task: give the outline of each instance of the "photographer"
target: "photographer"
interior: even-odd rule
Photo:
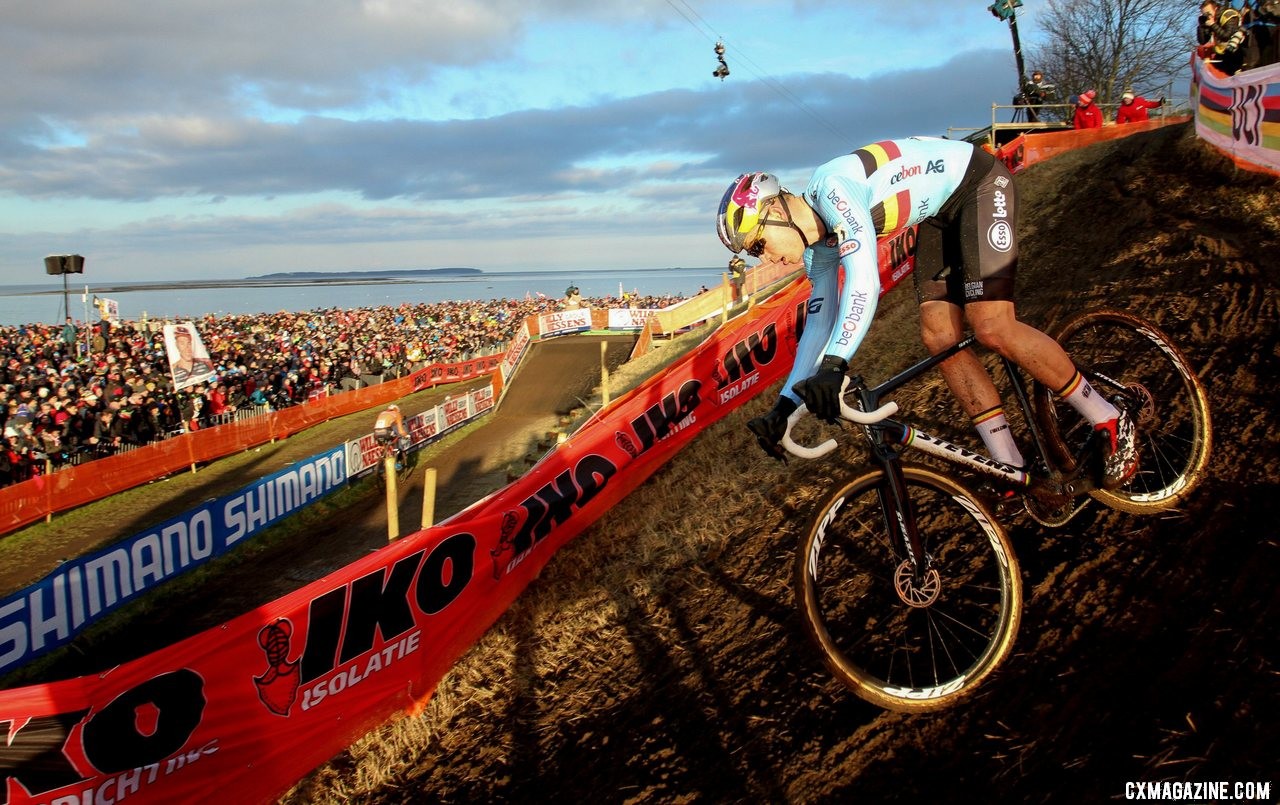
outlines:
[[[1244,56],[1245,31],[1241,26],[1242,22],[1240,12],[1215,0],[1207,0],[1202,3],[1197,26],[1198,55],[1214,65],[1226,75],[1233,75],[1241,69]]]
[[[1042,71],[1036,70],[1031,73],[1031,78],[1024,82],[1021,92],[1022,103],[1027,107],[1027,116],[1028,122],[1040,122],[1040,106],[1050,102],[1056,97],[1056,86],[1045,81]]]

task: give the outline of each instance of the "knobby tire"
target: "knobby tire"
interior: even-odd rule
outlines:
[[[902,467],[924,548],[936,573],[937,593],[930,602],[905,603],[894,586],[895,571],[911,567],[900,541],[890,534],[877,490],[887,481],[883,469],[872,470],[843,485],[817,509],[796,559],[794,578],[796,597],[805,627],[837,679],[866,701],[894,711],[921,712],[947,708],[968,695],[1008,657],[1021,617],[1022,591],[1018,564],[1007,534],[984,504],[951,478],[921,466]]]
[[[1211,448],[1211,418],[1206,393],[1189,361],[1167,335],[1152,324],[1131,313],[1103,309],[1076,314],[1053,334],[1094,388],[1116,404],[1129,406],[1136,420],[1139,466],[1133,477],[1117,490],[1096,489],[1089,494],[1106,506],[1129,513],[1144,514],[1171,509],[1190,494],[1204,476]],[[1081,448],[1093,427],[1049,389],[1037,383],[1034,393],[1034,411],[1054,459],[1066,470],[1074,469],[1082,453]]]

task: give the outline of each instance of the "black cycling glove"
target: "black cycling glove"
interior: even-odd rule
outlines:
[[[810,413],[826,423],[833,424],[837,422],[840,414],[840,395],[848,365],[845,359],[836,355],[825,355],[822,360],[816,373],[808,378],[793,385],[792,390],[802,398]]]
[[[754,433],[761,448],[771,457],[785,462],[787,456],[779,443],[786,429],[786,420],[798,407],[796,403],[786,396],[781,396],[771,411],[762,416],[748,420],[747,426]]]

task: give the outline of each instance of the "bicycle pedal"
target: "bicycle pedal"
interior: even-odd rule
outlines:
[[[1017,500],[1021,494],[1015,489],[1008,486],[984,482],[974,491],[983,499],[995,508],[999,509],[1008,503]]]

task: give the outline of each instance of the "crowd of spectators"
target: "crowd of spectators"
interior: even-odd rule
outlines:
[[[1227,75],[1277,63],[1280,59],[1280,37],[1276,34],[1280,25],[1280,0],[1244,0],[1238,10],[1229,2],[1207,0],[1201,4],[1197,25],[1198,55]]]
[[[46,471],[224,422],[236,417],[302,403],[311,398],[403,376],[432,363],[455,363],[504,350],[523,318],[564,308],[565,300],[530,296],[522,300],[466,301],[244,315],[205,316],[194,321],[218,373],[207,382],[174,392],[163,339],[163,321],[133,321],[0,326],[0,486],[23,481]],[[625,300],[609,297],[580,300],[591,307],[662,308],[680,300],[679,296],[645,297],[630,294]]]

